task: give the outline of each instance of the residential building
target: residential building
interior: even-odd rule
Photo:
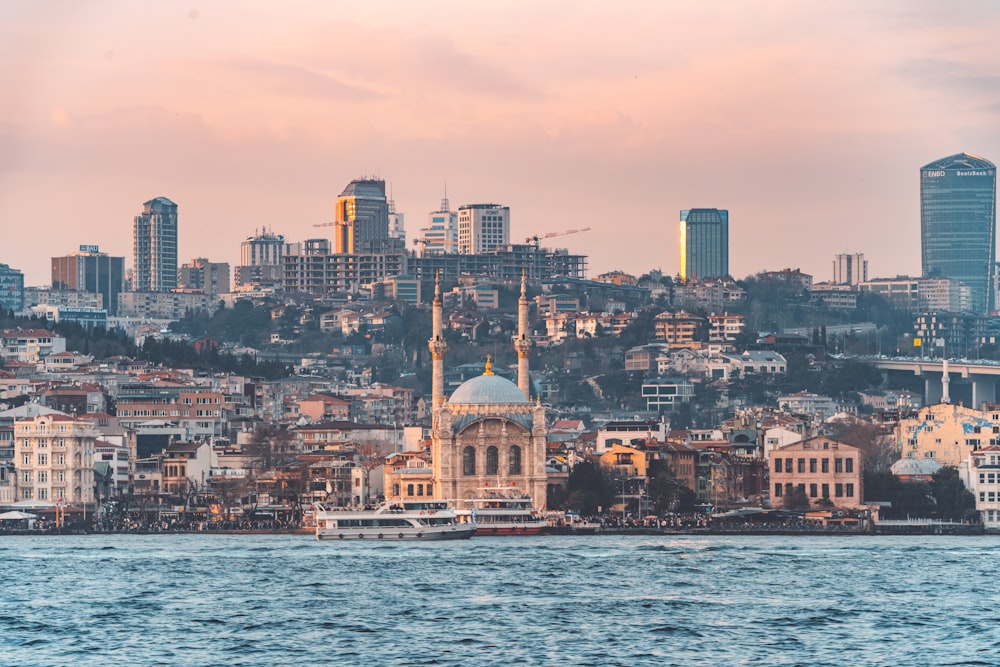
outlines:
[[[14,461],[17,471],[19,500],[35,500],[79,505],[94,503],[94,446],[99,433],[90,422],[59,413],[54,413],[14,420],[16,453]]]
[[[24,277],[22,271],[12,268],[6,264],[0,264],[0,309],[13,311],[15,313],[20,313],[24,308]]]
[[[733,342],[746,330],[746,319],[744,315],[725,312],[721,313],[713,313],[708,316],[709,334],[709,342]]]
[[[124,317],[144,319],[179,320],[192,311],[205,311],[212,313],[219,308],[219,297],[198,292],[148,292],[124,292],[119,295],[119,316]]]
[[[694,395],[694,386],[688,379],[680,377],[660,377],[648,379],[642,383],[641,396],[646,402],[646,410],[660,412],[670,412],[680,404],[690,402]]]
[[[78,252],[70,255],[52,258],[51,277],[52,290],[75,291],[101,295],[103,301],[95,305],[81,304],[85,307],[105,308],[108,315],[117,316],[118,296],[124,290],[125,280],[124,257],[114,257],[99,251],[98,245],[81,245]],[[69,304],[46,304],[50,305],[71,305]]]
[[[494,204],[468,204],[458,208],[458,252],[464,254],[482,254],[490,251],[502,249],[510,243],[510,207]]]
[[[43,361],[48,355],[66,352],[66,338],[45,329],[16,329],[0,330],[0,356],[6,361],[37,363]]]
[[[182,265],[179,271],[178,282],[178,287],[189,290],[195,290],[213,296],[228,293],[230,289],[230,268],[227,262],[211,262],[205,258],[196,258]]]
[[[919,409],[915,417],[902,417],[896,429],[897,448],[902,458],[931,459],[944,466],[959,466],[967,460],[970,454],[990,446],[1000,445],[1000,410],[996,410],[996,406],[985,406],[992,409],[981,410],[945,403],[937,403]]]
[[[868,263],[863,253],[847,254],[849,253],[840,253],[835,256],[833,263],[833,283],[840,285],[857,285],[868,280]]]
[[[694,315],[682,310],[677,312],[666,311],[656,316],[654,322],[656,338],[668,343],[672,349],[677,348],[695,348],[700,347],[700,340],[706,324],[705,318]]]
[[[976,509],[979,513],[982,522],[987,530],[1000,530],[1000,446],[995,445],[981,449],[970,454],[968,466],[968,478],[964,481],[976,500]]]
[[[728,209],[702,208],[680,211],[680,277],[683,282],[698,279],[727,277],[729,273],[729,262]]]
[[[815,437],[772,450],[769,457],[772,506],[778,507],[795,486],[802,489],[813,507],[854,509],[862,507],[863,500],[862,467],[862,452],[856,447],[823,437]]]
[[[794,414],[805,415],[812,415],[824,419],[832,416],[838,412],[838,405],[832,398],[804,391],[781,396],[777,400],[780,408]]]
[[[995,291],[993,270],[996,258],[996,165],[980,156],[961,153],[933,161],[920,169],[922,271],[924,277],[943,276],[959,280],[971,288],[973,311],[984,314],[993,311]]]
[[[166,292],[177,287],[178,269],[178,223],[177,204],[164,197],[158,197],[143,203],[143,213],[135,217],[133,231],[134,263],[131,290],[138,291]]]

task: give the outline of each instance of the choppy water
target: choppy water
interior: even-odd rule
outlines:
[[[0,537],[0,665],[592,665],[1000,665],[1000,585],[996,580],[1000,537],[674,537],[624,536],[481,538],[458,542],[320,543],[307,536],[127,535],[63,537]]]

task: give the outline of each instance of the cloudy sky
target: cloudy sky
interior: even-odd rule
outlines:
[[[918,168],[934,159],[964,151],[1000,161],[1000,3],[976,2],[612,2],[602,1],[408,2],[103,2],[7,1],[0,6],[0,261],[24,270],[27,284],[48,284],[50,259],[91,243],[132,263],[131,223],[145,200],[164,195],[179,204],[181,262],[200,256],[236,264],[240,241],[264,225],[294,241],[328,234],[336,196],[351,179],[372,174],[386,179],[412,239],[447,190],[452,206],[490,201],[511,206],[512,239],[587,226],[592,230],[555,239],[550,244],[590,256],[590,276],[611,270],[678,272],[678,212],[689,207],[730,209],[730,268],[735,277],[790,267],[830,280],[835,252],[865,252],[872,277],[920,272]]]

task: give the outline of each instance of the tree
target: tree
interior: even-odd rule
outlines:
[[[685,512],[693,509],[695,495],[673,472],[665,461],[657,459],[651,462],[648,472],[647,496],[653,512],[660,515],[670,512]]]
[[[975,516],[975,498],[964,485],[955,467],[945,466],[934,473],[931,485],[931,494],[935,501],[938,517],[945,520],[958,521],[968,520]]]
[[[830,437],[836,440],[859,448],[862,453],[862,466],[864,471],[879,472],[886,471],[899,457],[892,436],[885,434],[877,425],[861,420],[834,422],[830,427]]]
[[[794,485],[787,483],[784,488],[784,492],[782,504],[784,509],[795,511],[809,508],[810,502],[805,490],[802,486]]]
[[[388,452],[388,447],[384,441],[370,440],[366,440],[358,443],[355,447],[356,461],[363,471],[364,479],[364,496],[361,500],[363,505],[367,505],[370,500],[370,481],[372,472],[385,464],[385,457]]]
[[[606,508],[611,504],[613,494],[606,480],[599,470],[591,462],[581,462],[574,467],[567,480],[567,492],[565,500],[559,509],[576,511],[583,515],[593,515],[598,513],[598,508]]]

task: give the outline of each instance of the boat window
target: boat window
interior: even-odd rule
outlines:
[[[494,446],[490,446],[486,452],[486,469],[485,473],[488,475],[496,475],[499,471],[499,462],[498,449]]]
[[[463,475],[476,475],[475,454],[475,449],[469,445],[463,452]]]
[[[509,455],[509,474],[514,475],[518,475],[522,473],[521,454],[521,448],[516,445],[510,446]]]

